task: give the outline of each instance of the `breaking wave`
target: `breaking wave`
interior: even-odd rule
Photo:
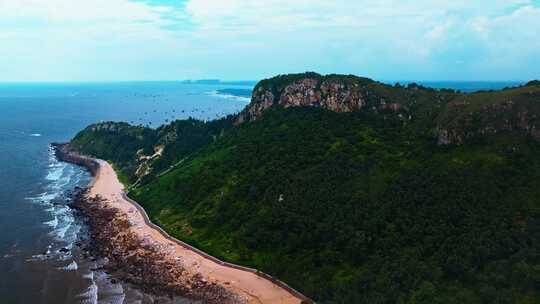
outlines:
[[[243,96],[239,96],[221,92],[216,90],[214,91],[207,92],[207,95],[219,98],[225,99],[238,101],[242,101],[248,103],[251,101],[251,98]]]

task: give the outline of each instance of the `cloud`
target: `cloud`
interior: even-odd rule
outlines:
[[[401,1],[395,0],[295,0],[189,0],[183,1],[165,0],[0,0],[0,56],[11,60],[0,60],[1,80],[52,80],[163,79],[214,77],[243,79],[264,77],[279,73],[315,70],[325,73],[335,72],[360,74],[380,79],[479,79],[530,78],[535,76],[540,67],[532,58],[539,55],[540,47],[536,31],[540,26],[540,11],[537,0],[448,1],[436,0]]]
[[[38,20],[52,22],[73,22],[82,23],[88,21],[124,21],[141,20],[158,21],[161,13],[170,11],[172,7],[160,6],[150,6],[141,2],[132,2],[124,0],[97,0],[91,1],[49,0],[45,1],[41,0],[4,0],[0,2],[0,17],[4,20],[26,20]]]
[[[153,59],[158,65],[161,60],[154,60],[158,55],[167,56],[183,48],[177,44],[176,34],[165,29],[184,17],[185,13],[174,6],[152,5],[142,2],[134,2],[126,0],[95,0],[91,1],[71,0],[0,0],[0,35],[2,39],[1,58],[10,58],[10,62],[4,61],[0,65],[4,73],[0,75],[0,79],[27,81],[52,80],[85,80],[146,78],[144,74],[148,68],[144,63]],[[148,73],[150,77],[167,77],[170,73],[165,72],[160,75]],[[138,63],[140,71],[136,72]]]
[[[534,37],[536,29],[540,28],[540,21],[533,1],[521,0],[467,1],[463,0],[447,1],[417,1],[373,0],[355,1],[344,0],[324,1],[320,0],[298,1],[273,0],[261,1],[230,0],[190,0],[185,7],[197,27],[194,34],[202,40],[215,41],[227,41],[231,48],[236,44],[248,45],[252,53],[263,56],[295,57],[294,61],[303,61],[306,68],[322,66],[324,72],[366,72],[377,78],[405,77],[410,78],[440,78],[467,79],[510,78],[533,77],[535,72],[505,74],[507,66],[501,66],[501,73],[492,74],[488,62],[499,62],[501,54],[512,48],[504,57],[513,65],[525,64],[525,54],[538,53],[540,48]],[[328,64],[310,62],[312,56]],[[272,69],[264,64],[255,63],[262,69]],[[242,58],[248,58],[249,54],[243,54]],[[490,70],[490,75],[485,74],[485,70]],[[512,58],[523,58],[519,62]],[[302,64],[293,63],[296,67]]]

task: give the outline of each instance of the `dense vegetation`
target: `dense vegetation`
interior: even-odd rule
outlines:
[[[144,179],[149,179],[162,172],[170,169],[184,158],[198,149],[215,141],[227,130],[232,127],[233,117],[229,116],[224,118],[209,122],[205,122],[190,118],[186,120],[179,120],[163,126],[157,129],[146,128],[141,126],[133,126],[123,123],[106,122],[92,125],[77,134],[70,143],[74,148],[89,155],[94,155],[111,162],[132,182],[137,179],[137,170],[141,163],[141,157],[153,155],[159,148],[163,148],[160,157],[152,160],[152,172]]]
[[[365,111],[337,113],[317,108],[272,108],[256,121],[233,126],[233,118],[207,123],[192,120],[179,122],[154,130],[123,126],[128,129],[93,131],[90,127],[75,138],[72,144],[83,152],[109,159],[125,169],[137,165],[136,152],[142,150],[149,156],[159,144],[165,146],[163,156],[153,162],[154,172],[130,192],[130,196],[142,203],[154,221],[173,235],[226,260],[255,267],[278,277],[321,303],[536,303],[540,286],[540,143],[523,130],[509,130],[471,137],[462,145],[439,146],[433,132],[443,122],[453,123],[462,114],[447,106],[460,99],[500,102],[497,93],[464,94],[414,87],[392,87],[372,82],[371,87],[380,94],[395,95],[392,100],[413,98],[415,102],[408,104],[413,119],[404,119],[403,115]],[[530,94],[531,111],[536,111],[536,95]],[[506,97],[513,92],[523,98],[522,91],[503,91]],[[473,105],[467,104],[467,112],[475,111]]]

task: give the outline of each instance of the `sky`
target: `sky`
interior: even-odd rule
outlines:
[[[481,80],[486,81],[509,80],[527,80],[540,78],[540,0],[237,0],[0,0],[0,82],[171,80],[216,78],[230,80],[256,80],[286,73],[314,71],[324,74],[333,73],[353,74],[381,80]]]

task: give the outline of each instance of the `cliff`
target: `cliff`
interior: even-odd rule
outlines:
[[[412,84],[406,87],[386,85],[369,79],[348,75],[330,75],[324,76],[314,73],[283,75],[261,81],[254,89],[251,103],[239,115],[235,123],[258,120],[271,107],[316,107],[340,113],[362,111],[378,114],[396,113],[403,120],[416,124],[417,129],[431,132],[440,145],[463,144],[470,139],[505,132],[517,131],[526,133],[536,140],[540,140],[540,81],[532,81],[521,87],[494,91],[465,94],[451,90],[435,90]],[[429,117],[421,116],[430,113]]]
[[[389,109],[395,111],[404,109],[403,104],[385,100],[385,96],[377,91],[377,87],[383,85],[368,78],[364,78],[351,75],[331,75],[323,76],[316,73],[306,73],[302,74],[283,75],[261,81],[254,89],[251,104],[238,116],[238,123],[249,120],[254,120],[260,117],[265,110],[273,106],[290,107],[318,107],[337,112],[350,112],[359,110],[369,105],[375,110],[382,110]]]
[[[538,142],[539,82],[531,82],[521,87],[467,94],[450,90],[436,90],[413,84],[393,86],[358,77],[308,73],[276,77],[259,83],[255,89],[252,101],[241,114],[223,123],[187,121],[177,122],[153,131],[110,128],[86,128],[72,142],[72,146],[83,152],[112,160],[119,167],[132,168],[144,158],[153,171],[132,188],[129,195],[142,204],[152,219],[173,236],[188,242],[226,261],[257,268],[276,277],[321,303],[419,303],[478,303],[530,303],[537,295],[540,243],[540,146]],[[163,156],[152,158],[158,146],[164,146]]]
[[[524,86],[497,91],[481,92],[457,96],[443,108],[438,118],[437,133],[438,143],[442,145],[455,144],[461,145],[470,140],[482,138],[492,135],[508,132],[518,132],[527,134],[536,141],[540,141],[540,86],[537,81],[533,81]]]

